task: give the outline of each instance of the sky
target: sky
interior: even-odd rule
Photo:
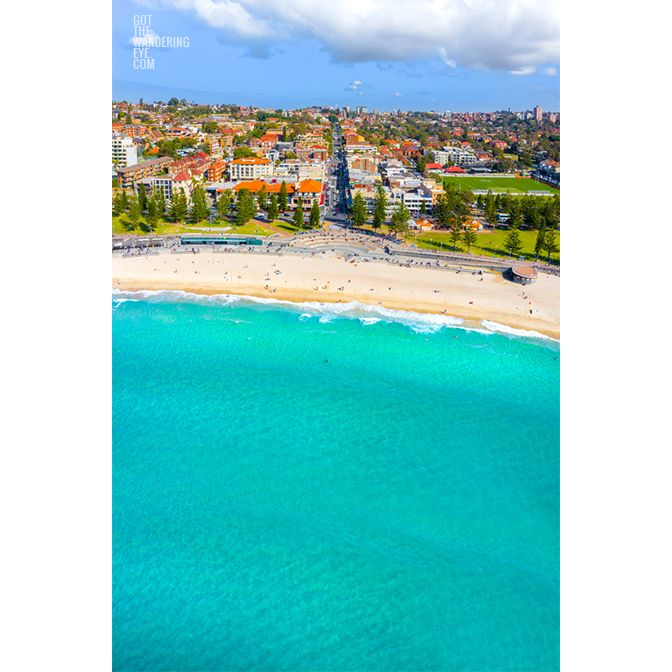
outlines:
[[[311,0],[136,0],[112,0],[112,98],[132,102],[187,98],[189,102],[293,109],[308,106],[367,106],[370,111],[414,110],[461,111],[531,110],[538,105],[545,111],[560,112],[559,0],[334,0],[328,3]],[[144,55],[134,51],[133,38],[143,36],[133,23],[145,23],[150,36],[188,38],[190,47],[150,47]],[[153,68],[141,68],[143,63],[153,62]]]

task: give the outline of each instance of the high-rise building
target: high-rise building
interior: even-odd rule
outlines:
[[[137,164],[137,150],[131,138],[122,133],[112,133],[112,157],[113,165],[120,167],[125,167]]]
[[[541,123],[542,119],[542,109],[539,105],[534,108],[534,118],[537,123]]]

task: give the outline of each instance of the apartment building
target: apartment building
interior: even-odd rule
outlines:
[[[220,160],[213,163],[206,169],[206,178],[207,182],[217,182],[221,181],[226,171],[227,165],[227,161]]]
[[[249,181],[262,178],[267,175],[272,175],[272,165],[269,159],[258,157],[243,157],[230,162],[229,166],[230,178],[233,181]]]
[[[140,125],[124,125],[123,131],[126,135],[133,138],[142,137],[148,134],[148,128],[144,126]]]
[[[370,154],[361,154],[349,156],[347,157],[348,170],[360,170],[372,173],[376,173],[378,169],[379,159],[377,156]]]
[[[173,160],[169,157],[161,157],[152,160],[121,168],[117,170],[117,177],[119,182],[119,186],[123,188],[128,188],[132,187],[134,183],[145,178],[161,174],[163,171]]]
[[[443,149],[435,152],[435,157],[438,163],[444,165],[451,161],[457,165],[464,166],[474,165],[479,162],[472,148],[460,147],[446,147]]]
[[[121,167],[127,167],[137,164],[137,150],[133,140],[129,137],[122,133],[113,133],[112,138],[112,158],[113,166],[117,165]]]

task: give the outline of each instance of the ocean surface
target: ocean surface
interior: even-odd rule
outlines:
[[[298,304],[238,297],[205,297],[176,292],[114,292],[112,297],[113,321],[113,670],[274,671],[559,670],[559,342],[489,323],[468,330],[460,319],[353,305]]]

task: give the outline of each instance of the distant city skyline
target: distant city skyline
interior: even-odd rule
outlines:
[[[394,109],[445,112],[491,112],[499,110],[532,110],[539,105],[544,111],[559,112],[559,11],[556,3],[527,2],[523,10],[516,1],[493,4],[478,0],[469,4],[452,2],[388,2],[384,6],[361,0],[356,3],[345,0],[324,7],[298,0],[291,3],[279,0],[269,10],[256,0],[220,1],[206,0],[113,0],[113,98],[132,102],[188,98],[202,104],[223,104],[290,109],[314,106],[364,106],[386,113]],[[134,51],[133,39],[178,38],[189,47],[163,46]]]

